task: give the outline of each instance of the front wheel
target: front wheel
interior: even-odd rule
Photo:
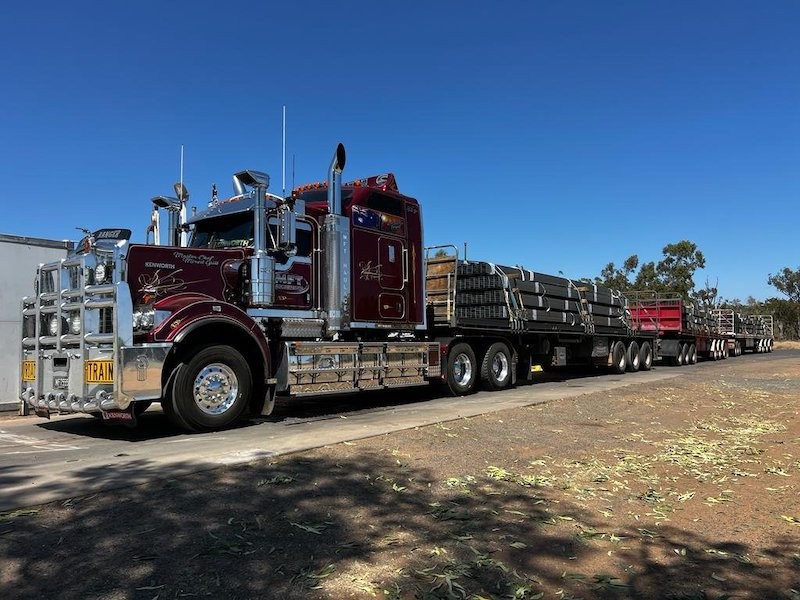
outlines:
[[[448,351],[446,379],[448,388],[451,394],[455,396],[461,396],[469,394],[474,390],[477,379],[477,368],[476,359],[474,351],[470,345],[466,343],[457,343]]]
[[[501,342],[498,342],[491,345],[488,349],[482,362],[481,371],[481,382],[484,388],[491,391],[496,391],[504,389],[511,384],[512,376],[512,364],[511,353],[507,345]]]
[[[245,358],[234,348],[222,345],[215,345],[201,348],[178,367],[171,388],[171,397],[166,400],[170,406],[165,408],[165,413],[175,424],[183,428],[195,431],[206,431],[222,429],[231,425],[239,418],[249,403],[253,387],[251,371]]]

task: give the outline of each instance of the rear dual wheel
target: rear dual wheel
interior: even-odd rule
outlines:
[[[512,360],[511,353],[507,345],[501,342],[496,342],[489,347],[486,352],[483,359],[480,372],[482,386],[489,391],[498,391],[506,388],[510,386],[512,379]]]
[[[625,345],[622,341],[618,341],[612,346],[611,355],[612,360],[611,367],[612,372],[618,374],[622,374],[626,372],[628,355]]]
[[[677,350],[677,354],[673,358],[673,364],[677,366],[683,366],[684,362],[684,351],[685,349],[683,344],[679,344]]]
[[[653,352],[651,344],[648,342],[643,342],[640,347],[639,352],[640,357],[639,362],[640,370],[645,371],[651,370],[653,361]]]
[[[446,382],[448,389],[453,396],[461,396],[469,394],[475,389],[478,373],[476,359],[474,351],[470,345],[466,343],[457,343],[450,348],[448,353],[446,369]]]
[[[461,342],[455,344],[449,349],[446,367],[446,382],[449,392],[455,396],[462,396],[472,393],[475,389],[479,379],[482,387],[490,391],[496,391],[504,389],[511,385],[513,364],[511,351],[506,343],[500,342],[492,343],[483,356],[479,366],[474,349],[469,343]]]
[[[640,370],[641,364],[641,351],[637,341],[631,341],[628,346],[627,355],[627,370],[631,372],[636,372]]]

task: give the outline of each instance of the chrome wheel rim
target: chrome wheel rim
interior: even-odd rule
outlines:
[[[462,353],[456,357],[453,366],[453,378],[456,383],[461,386],[465,386],[471,381],[473,369],[471,360],[466,354]]]
[[[220,363],[213,363],[204,367],[196,376],[193,385],[193,397],[198,408],[204,413],[210,415],[221,415],[231,408],[239,393],[239,383],[236,374],[228,365]]]
[[[491,365],[494,377],[498,382],[502,383],[507,379],[509,372],[509,365],[507,357],[503,352],[497,352],[492,359],[492,365]]]

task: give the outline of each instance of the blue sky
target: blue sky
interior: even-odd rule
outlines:
[[[347,146],[346,180],[392,170],[403,192],[422,202],[427,245],[467,242],[469,256],[574,277],[594,277],[609,260],[620,264],[631,254],[658,261],[663,245],[689,238],[706,254],[707,266],[695,283],[717,282],[723,298],[777,295],[765,278],[785,266],[800,267],[800,3],[794,1],[434,2],[209,2],[142,1],[134,3],[47,1],[6,5],[0,25],[0,191],[5,214],[2,233],[59,239],[80,237],[75,227],[125,226],[143,241],[153,195],[170,194],[179,172],[179,148],[185,146],[185,180],[194,206],[205,206],[213,182],[227,194],[232,173],[246,167],[270,172],[273,192],[281,193],[281,106],[287,106],[287,187],[291,187],[294,156],[296,184],[323,179],[337,142]]]

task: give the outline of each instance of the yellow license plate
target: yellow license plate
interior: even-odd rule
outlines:
[[[36,376],[36,362],[32,360],[26,360],[22,362],[22,381],[31,381],[35,380]]]
[[[85,379],[87,383],[113,383],[114,379],[113,372],[113,362],[106,360],[94,360],[85,362]]]

